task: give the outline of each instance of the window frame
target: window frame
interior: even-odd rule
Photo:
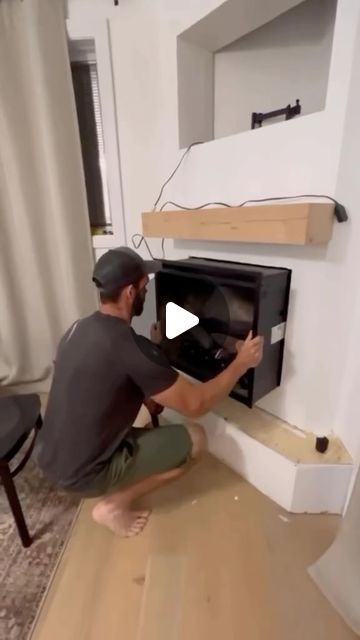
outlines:
[[[108,192],[113,234],[92,235],[92,244],[94,249],[104,249],[127,244],[126,237],[121,175],[120,155],[119,151],[115,96],[112,67],[110,40],[110,31],[108,18],[98,20],[84,19],[70,19],[66,20],[68,36],[72,40],[94,40],[98,79],[105,151],[107,181],[108,185]]]

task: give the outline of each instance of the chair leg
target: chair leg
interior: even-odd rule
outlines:
[[[157,415],[153,414],[152,413],[151,418],[152,426],[155,428],[159,427],[159,419]]]
[[[22,543],[25,548],[30,546],[32,542],[25,520],[18,496],[16,489],[10,470],[9,466],[6,462],[2,461],[0,463],[0,475],[2,479],[4,487],[15,521]]]

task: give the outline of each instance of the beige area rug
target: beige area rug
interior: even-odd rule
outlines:
[[[37,611],[54,569],[78,508],[78,499],[56,492],[44,478],[32,460],[16,478],[16,485],[30,533],[34,541],[30,548],[23,549],[17,531],[3,488],[0,483],[0,640],[26,640]]]

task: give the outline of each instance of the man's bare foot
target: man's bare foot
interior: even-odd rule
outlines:
[[[138,535],[145,527],[149,519],[150,511],[137,511],[121,510],[105,504],[99,503],[94,508],[92,512],[92,516],[95,522],[99,524],[107,527],[117,535],[121,537],[133,537]]]

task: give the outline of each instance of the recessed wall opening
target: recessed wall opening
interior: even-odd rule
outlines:
[[[177,46],[178,66],[178,93],[179,141],[180,147],[186,147],[194,141],[207,141],[250,130],[252,126],[252,112],[265,113],[295,105],[297,98],[300,102],[301,110],[300,117],[325,109],[337,0],[308,0],[301,2],[273,0],[264,7],[259,4],[250,17],[246,0],[235,3],[230,0],[218,9],[217,13],[222,10],[222,21],[217,14],[218,33],[214,33],[213,27],[214,17],[213,12],[178,36]],[[262,126],[270,126],[286,119],[282,117],[265,119]],[[237,24],[239,37],[234,39]]]

